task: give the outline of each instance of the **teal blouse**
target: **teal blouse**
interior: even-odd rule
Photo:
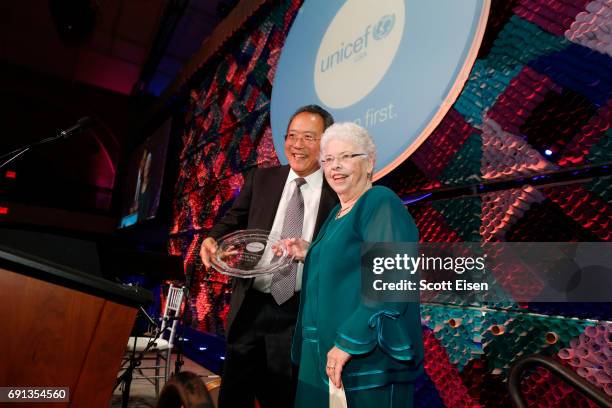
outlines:
[[[342,380],[346,390],[366,389],[398,382],[411,382],[422,372],[423,348],[418,302],[406,303],[371,302],[361,297],[361,272],[360,268],[361,244],[365,242],[418,242],[418,231],[413,220],[396,194],[386,187],[374,186],[362,195],[349,213],[335,220],[339,205],[334,208],[310,247],[305,261],[300,308],[292,350],[292,360],[300,366],[300,377],[304,375],[303,370],[316,370],[326,384],[328,379],[325,373],[326,355],[334,345],[353,355],[343,370]],[[303,342],[311,342],[310,346],[318,347],[318,361],[300,361]]]

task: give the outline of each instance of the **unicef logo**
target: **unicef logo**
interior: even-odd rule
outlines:
[[[345,108],[358,102],[368,95],[382,80],[390,67],[399,48],[404,29],[405,19],[405,0],[378,0],[374,12],[369,1],[348,0],[338,11],[328,27],[322,39],[313,68],[315,91],[320,100],[329,107],[335,109]]]
[[[284,151],[287,120],[297,107],[313,103],[320,104],[332,113],[337,120],[359,123],[370,131],[377,145],[377,164],[374,171],[374,180],[379,179],[409,157],[436,127],[461,93],[478,53],[493,0],[429,1],[399,0],[306,0],[302,5],[285,40],[275,74],[270,105],[270,119],[275,149],[281,163],[288,163]],[[431,59],[432,50],[444,50]]]
[[[373,38],[376,40],[380,40],[384,38],[392,31],[395,21],[395,13],[390,15],[384,15],[374,27],[373,34]]]

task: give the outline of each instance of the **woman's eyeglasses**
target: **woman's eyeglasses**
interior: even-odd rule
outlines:
[[[321,164],[324,168],[332,165],[335,160],[341,165],[348,163],[352,158],[360,156],[367,156],[367,153],[345,153],[338,156],[326,156],[321,160]]]

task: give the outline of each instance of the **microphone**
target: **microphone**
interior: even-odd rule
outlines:
[[[94,120],[91,118],[86,116],[78,120],[76,124],[69,128],[59,132],[58,135],[63,138],[67,138],[75,134],[78,134],[91,127],[94,125]]]

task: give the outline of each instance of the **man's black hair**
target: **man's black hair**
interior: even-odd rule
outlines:
[[[334,123],[334,119],[332,115],[327,111],[318,105],[313,104],[307,105],[301,107],[297,109],[290,119],[288,123],[290,124],[293,119],[299,114],[305,112],[319,115],[323,119],[324,123],[324,130],[326,129]]]

